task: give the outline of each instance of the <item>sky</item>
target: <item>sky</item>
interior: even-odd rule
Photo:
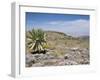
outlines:
[[[36,29],[40,29],[40,28],[47,31],[56,31],[66,33],[67,35],[76,36],[89,36],[89,29],[90,23],[89,24],[90,20],[90,19],[89,15],[85,15],[73,14],[60,14],[56,13],[58,14],[52,13],[40,13],[26,12],[26,17],[25,15],[26,19],[26,29],[29,30],[34,29],[32,28]]]

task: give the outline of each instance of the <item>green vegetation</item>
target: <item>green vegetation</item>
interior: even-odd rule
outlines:
[[[34,30],[36,29],[32,29],[32,30],[27,32],[26,35],[26,43],[27,47],[30,52],[36,52],[34,51],[42,52],[40,51],[45,49],[44,45],[46,45],[46,41],[45,36],[44,30],[43,32],[41,29]]]

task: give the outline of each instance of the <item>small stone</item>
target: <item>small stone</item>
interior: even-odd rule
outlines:
[[[68,56],[65,56],[64,59],[68,59]]]

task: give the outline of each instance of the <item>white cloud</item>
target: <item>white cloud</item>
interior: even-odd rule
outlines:
[[[36,26],[39,26],[35,28],[41,28],[45,30],[52,30],[66,33],[67,34],[74,36],[80,36],[89,35],[89,20],[79,19],[80,20],[66,21],[55,21],[47,22]]]
[[[71,27],[72,26],[77,27],[75,26],[80,27],[88,27],[89,25],[89,21],[87,20],[78,19],[80,20],[67,21],[52,21],[47,23],[47,24],[52,25],[63,25]]]

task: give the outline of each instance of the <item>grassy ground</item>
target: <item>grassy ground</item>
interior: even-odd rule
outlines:
[[[66,48],[89,48],[89,39],[88,38],[86,39],[78,38],[80,37],[76,38],[72,37],[67,35],[63,33],[56,32],[52,32],[48,31],[47,33],[46,31],[47,37],[47,42],[48,46],[46,48],[53,50],[56,55],[62,55],[66,53],[67,52]]]

